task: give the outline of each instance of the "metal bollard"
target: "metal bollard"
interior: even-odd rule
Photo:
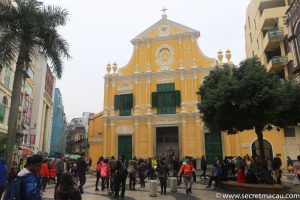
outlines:
[[[152,197],[156,197],[157,195],[157,181],[155,180],[150,180],[149,190],[151,198]]]

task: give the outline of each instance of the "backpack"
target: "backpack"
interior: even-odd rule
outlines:
[[[108,174],[108,165],[106,163],[102,163],[101,168],[101,169],[100,173],[102,178],[107,178]]]
[[[17,177],[8,187],[5,191],[5,193],[3,197],[3,200],[19,200],[23,199],[21,197],[21,191],[23,180],[27,177],[25,176],[21,177]]]

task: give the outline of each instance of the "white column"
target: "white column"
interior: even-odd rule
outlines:
[[[135,97],[135,104],[134,111],[134,115],[138,115],[139,114],[140,100],[139,84],[139,82],[138,77],[135,77],[135,84],[134,88],[135,87],[134,91]]]
[[[180,69],[181,69],[185,68],[183,66],[183,49],[182,42],[183,44],[181,36],[178,41],[179,46],[180,60],[179,61],[180,65]]]
[[[192,68],[197,68],[196,63],[196,56],[195,58],[196,54],[196,50],[195,48],[196,44],[196,40],[197,41],[195,36],[194,35],[191,39],[192,43]]]
[[[147,113],[145,114],[150,115],[152,114],[151,109],[151,100],[152,96],[151,89],[151,79],[149,76],[147,79],[146,93],[147,97],[146,95],[147,101]]]
[[[137,156],[138,158],[139,154],[139,120],[137,119],[135,119],[135,124],[134,122],[135,127],[134,132],[134,156]]]
[[[135,46],[136,60],[136,64],[135,73],[139,73],[139,46],[137,43]]]
[[[111,85],[112,86],[111,89],[110,93],[111,95],[112,102],[114,102],[115,90],[115,80],[116,79],[112,78]],[[114,108],[114,104],[112,104],[110,109],[111,111],[110,112],[111,116],[115,116],[116,115],[115,112]]]
[[[109,82],[108,77],[110,75],[105,75],[104,92],[104,103],[103,116],[107,116],[108,114],[108,90],[109,84],[108,86]]]
[[[186,90],[184,76],[184,72],[182,72],[180,73],[181,87],[181,100],[182,98],[181,107],[181,112],[184,113],[186,112]]]
[[[147,72],[151,72],[151,48],[149,40],[147,43],[148,56],[147,71]]]

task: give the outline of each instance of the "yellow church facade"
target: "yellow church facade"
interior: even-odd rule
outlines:
[[[214,133],[205,129],[196,105],[200,99],[197,93],[203,80],[216,65],[216,60],[205,56],[199,47],[198,40],[201,32],[172,21],[164,14],[160,20],[131,41],[134,47],[132,57],[127,65],[118,69],[117,64],[107,65],[107,74],[105,75],[104,102],[103,112],[90,117],[89,122],[89,156],[96,162],[99,156],[118,156],[123,154],[128,158],[135,156],[145,158],[156,156],[165,156],[172,154],[180,158],[188,155],[198,158],[204,155],[211,161],[216,156],[235,156],[248,154],[252,155],[253,148],[256,138],[254,131],[249,131],[233,136],[228,136],[224,133]],[[283,155],[283,133],[266,133],[265,135],[272,147],[273,157],[277,154]],[[230,52],[226,52],[229,58]]]

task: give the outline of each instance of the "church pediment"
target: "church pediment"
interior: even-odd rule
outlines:
[[[196,30],[178,23],[170,20],[165,17],[163,17],[163,18],[153,25],[137,36],[131,41],[133,44],[139,41],[150,39],[160,38],[173,36],[180,35],[192,34],[198,37],[200,36],[200,32]]]
[[[200,49],[197,40],[200,36],[200,32],[196,30],[167,19],[167,15],[163,15],[161,20],[160,20],[149,28],[137,36],[131,41],[134,46],[134,50],[131,59],[127,65],[118,71],[119,75],[130,75],[138,73],[168,71],[173,71],[179,69],[203,67],[207,68],[211,67],[215,64],[215,60],[204,55]]]

